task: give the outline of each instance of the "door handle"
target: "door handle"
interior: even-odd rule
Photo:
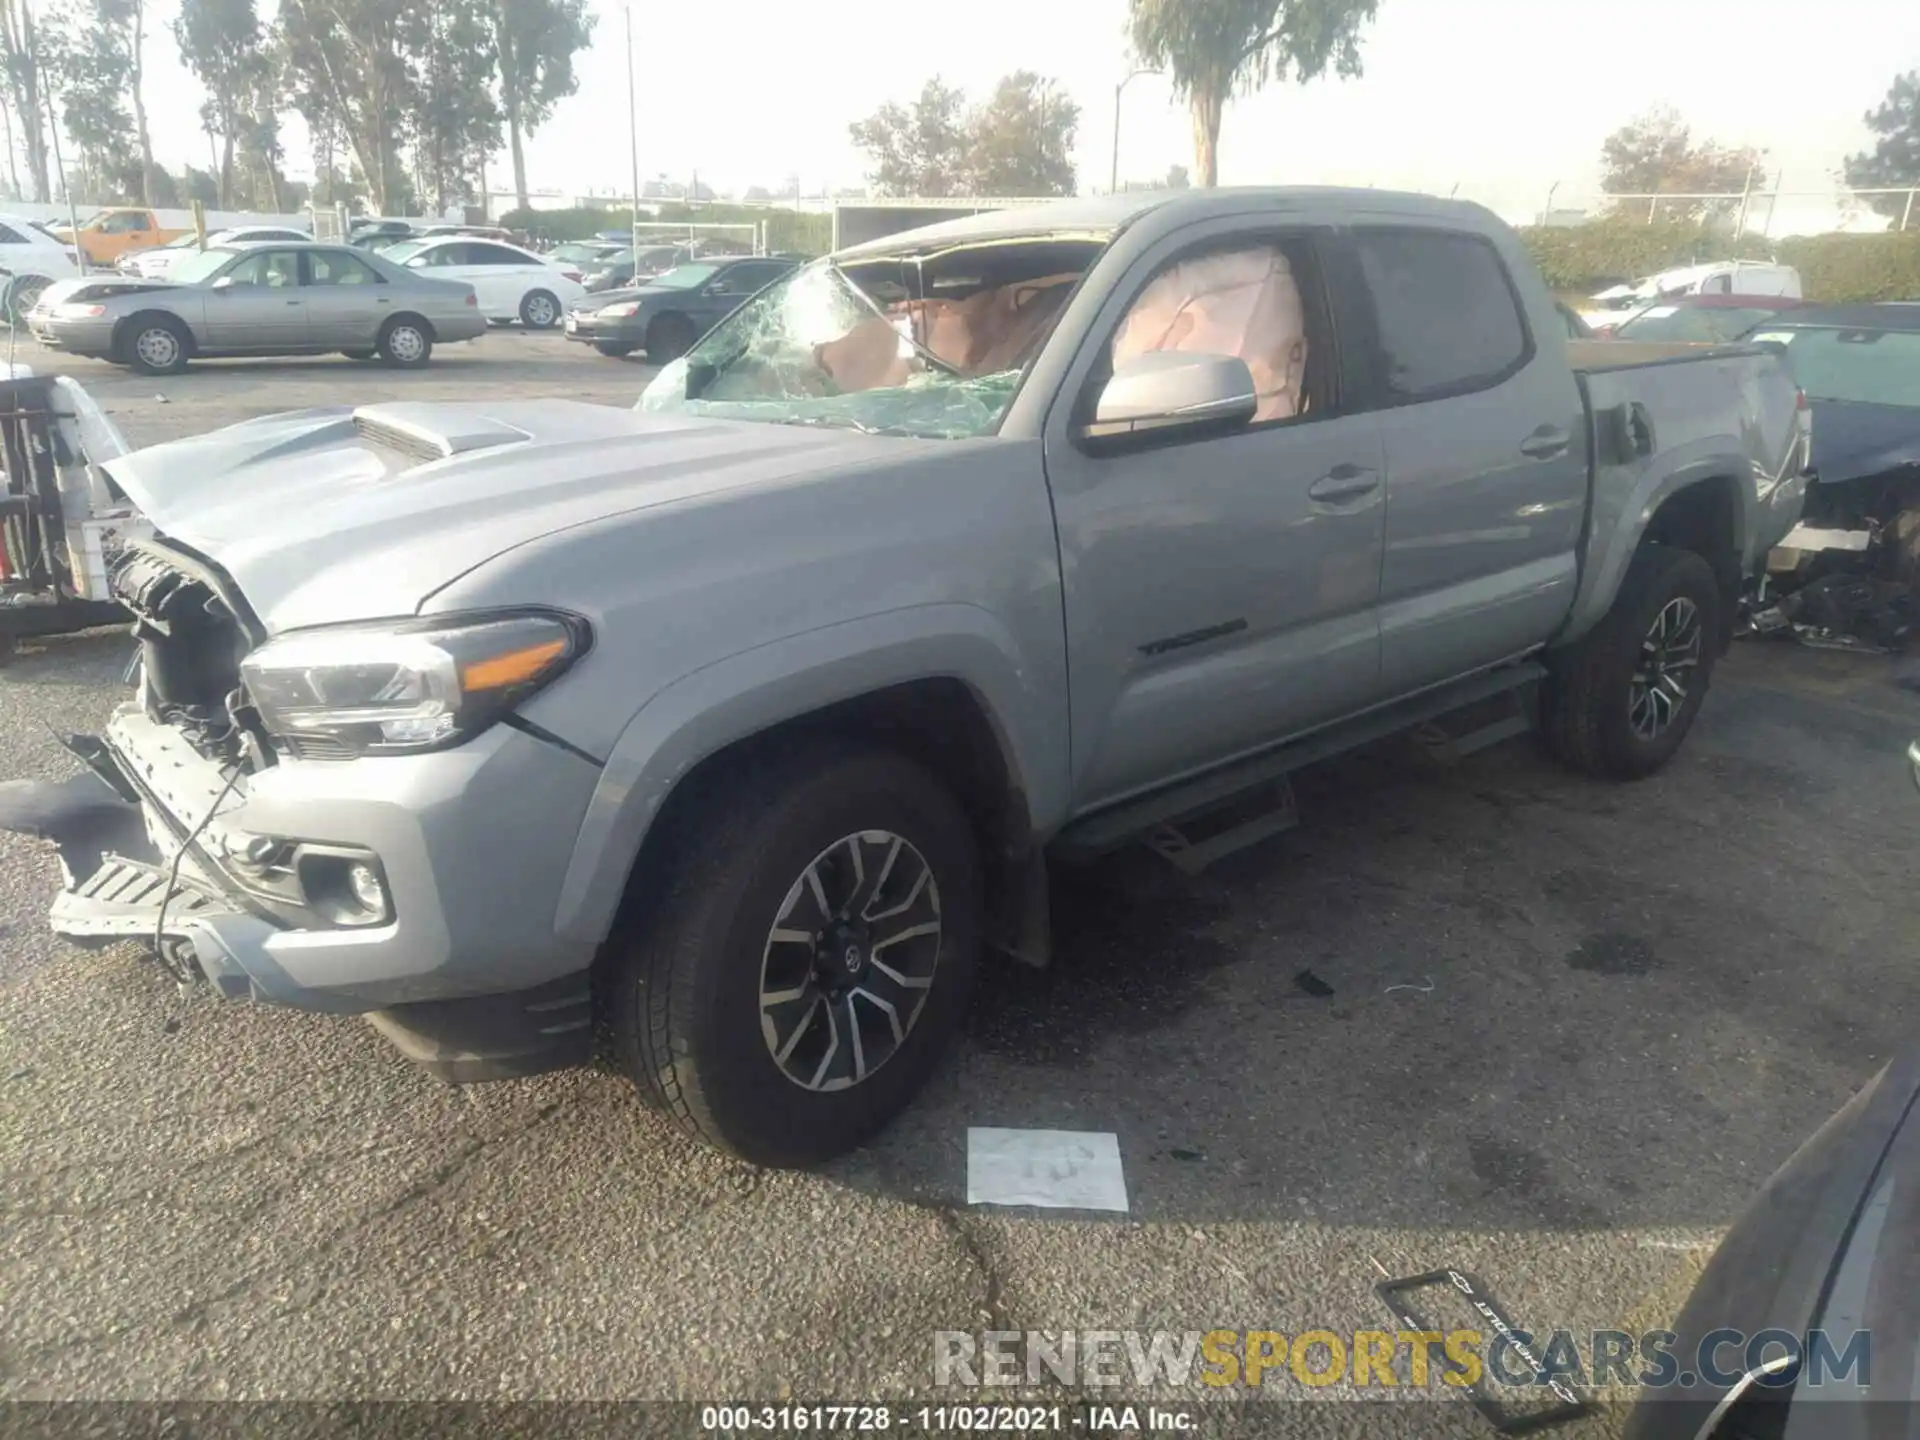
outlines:
[[[1336,503],[1356,498],[1378,489],[1379,481],[1375,472],[1350,463],[1344,463],[1334,467],[1331,471],[1308,487],[1308,496],[1313,500],[1325,503]]]
[[[1568,432],[1552,426],[1541,426],[1522,442],[1519,448],[1523,454],[1531,458],[1542,459],[1554,458],[1566,452],[1570,445],[1571,438]]]

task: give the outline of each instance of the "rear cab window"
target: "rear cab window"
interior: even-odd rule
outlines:
[[[1361,227],[1350,232],[1356,268],[1372,308],[1377,342],[1376,381],[1380,402],[1389,405],[1419,402],[1491,388],[1521,370],[1535,353],[1518,294],[1499,252],[1489,239],[1472,233],[1435,228]]]

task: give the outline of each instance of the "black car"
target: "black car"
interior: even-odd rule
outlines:
[[[663,364],[683,354],[705,333],[762,288],[793,270],[799,262],[789,257],[740,257],[691,262],[676,267],[640,286],[590,296],[567,313],[564,330],[568,339],[591,344],[602,354],[616,359],[644,349],[650,361]]]
[[[416,228],[410,221],[386,219],[355,222],[348,228],[347,243],[360,248],[376,248],[417,234]]]
[[[583,265],[582,285],[591,293],[621,289],[649,279],[696,258],[690,246],[665,246],[621,247],[598,256]]]
[[[1723,1239],[1673,1327],[1673,1339],[1626,1425],[1627,1440],[1847,1440],[1920,1436],[1920,1218],[1920,1051],[1889,1063],[1786,1162]],[[1920,745],[1907,756],[1920,784]]]
[[[1817,477],[1806,504],[1808,521],[1843,526],[1888,521],[1900,510],[1920,502],[1920,304],[1886,303],[1794,308],[1750,331],[1744,343],[1780,344],[1812,410],[1812,469]]]

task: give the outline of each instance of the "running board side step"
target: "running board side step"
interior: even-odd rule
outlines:
[[[1292,827],[1299,819],[1289,775],[1307,766],[1410,730],[1435,757],[1451,761],[1525,732],[1534,723],[1528,705],[1456,737],[1433,723],[1456,711],[1520,691],[1546,678],[1545,667],[1529,660],[1477,675],[1380,708],[1340,725],[1093,814],[1066,827],[1049,850],[1064,861],[1086,861],[1140,840],[1188,874],[1197,874],[1220,859]]]

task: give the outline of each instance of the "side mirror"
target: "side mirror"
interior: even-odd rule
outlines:
[[[1259,405],[1252,375],[1245,361],[1237,357],[1201,353],[1155,352],[1137,357],[1118,367],[1100,394],[1093,419],[1081,432],[1083,439],[1101,440],[1127,436],[1160,436],[1243,425],[1252,420]]]
[[[231,275],[222,275],[211,282],[210,288],[217,292],[223,292],[232,288],[235,283]]]

